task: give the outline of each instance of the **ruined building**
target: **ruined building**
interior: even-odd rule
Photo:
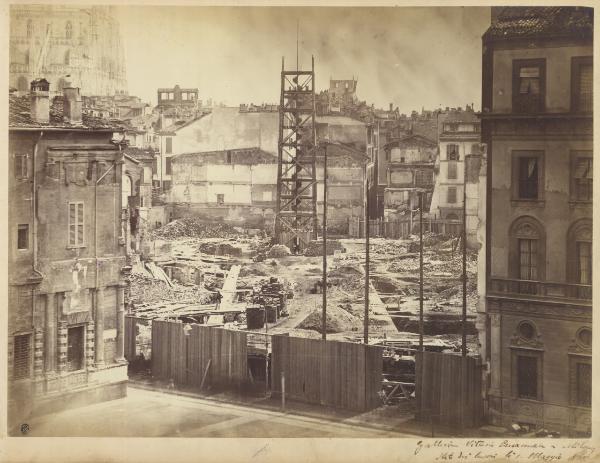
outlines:
[[[591,431],[592,356],[592,236],[593,132],[592,128],[593,88],[593,10],[589,8],[561,7],[508,7],[492,9],[492,25],[483,36],[482,141],[488,148],[486,238],[487,300],[487,328],[479,334],[484,358],[490,365],[489,385],[487,392],[490,422],[500,425],[519,423],[575,435]]]
[[[51,82],[50,92],[60,93],[67,80],[79,87],[83,95],[110,95],[127,93],[127,83],[122,41],[118,22],[115,18],[113,6],[98,6],[13,4],[10,8],[10,52],[9,85],[21,92],[28,92],[30,80],[43,77]]]
[[[9,414],[12,425],[24,422],[31,412],[41,413],[65,407],[124,396],[126,392],[127,366],[124,356],[124,327],[126,259],[126,216],[122,208],[122,181],[124,161],[120,143],[120,127],[103,119],[82,115],[81,98],[78,88],[65,86],[63,96],[49,99],[49,81],[42,79],[31,82],[30,96],[9,95],[9,143],[8,264],[9,268],[8,305],[8,379]]]

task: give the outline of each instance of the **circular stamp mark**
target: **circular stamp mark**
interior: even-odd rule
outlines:
[[[29,434],[28,433],[30,429],[29,425],[27,423],[23,423],[22,425],[21,423],[20,430],[23,435]]]

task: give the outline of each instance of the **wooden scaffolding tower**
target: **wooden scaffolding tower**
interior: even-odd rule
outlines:
[[[314,56],[311,71],[286,71],[283,58],[282,62],[279,118],[277,205],[275,223],[275,235],[277,243],[288,246],[294,253],[302,252],[311,239],[317,239],[317,194],[316,161],[317,151],[315,113],[315,93]]]

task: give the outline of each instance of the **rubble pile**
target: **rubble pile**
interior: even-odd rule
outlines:
[[[356,331],[360,328],[361,324],[360,320],[347,311],[335,306],[328,304],[326,318],[326,333],[336,333],[348,331]],[[317,331],[317,332],[322,333],[322,308],[318,308],[315,310],[311,311],[308,315],[297,327],[301,329]]]
[[[291,251],[288,247],[284,245],[277,244],[272,246],[266,254],[266,257],[271,258],[279,258],[289,256],[291,255]]]
[[[315,257],[323,255],[323,240],[313,240],[310,241],[303,254],[308,257]],[[337,240],[327,240],[327,255],[334,255],[335,251],[345,252],[344,246]]]
[[[198,247],[198,250],[206,254],[219,256],[223,256],[242,257],[242,249],[229,243],[225,242],[220,243],[210,242],[201,243]]]
[[[175,220],[152,232],[151,235],[156,238],[171,239],[175,239],[184,237],[193,238],[232,238],[240,235],[239,228],[223,223],[212,223],[192,217],[187,217]]]
[[[174,283],[173,287],[169,287],[165,282],[153,279],[137,273],[132,273],[130,276],[131,285],[130,290],[131,301],[135,304],[151,304],[164,301],[199,304],[205,304],[210,303],[211,293],[200,286],[184,286]]]

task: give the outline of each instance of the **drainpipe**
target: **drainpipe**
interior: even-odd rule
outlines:
[[[95,283],[96,290],[98,287],[98,253],[97,238],[98,234],[97,223],[97,188],[100,181],[110,173],[112,169],[116,166],[116,162],[113,162],[109,169],[99,178],[95,181],[94,198],[94,244],[95,264],[96,268],[95,277]],[[120,145],[119,150],[120,152]]]
[[[44,135],[44,131],[40,131],[39,137],[34,146],[33,152],[32,167],[33,174],[32,183],[32,196],[33,222],[32,227],[33,249],[33,257],[32,270],[42,278],[43,278],[43,274],[37,269],[38,252],[37,233],[38,218],[37,209],[37,187],[36,164],[36,157],[39,143]]]

